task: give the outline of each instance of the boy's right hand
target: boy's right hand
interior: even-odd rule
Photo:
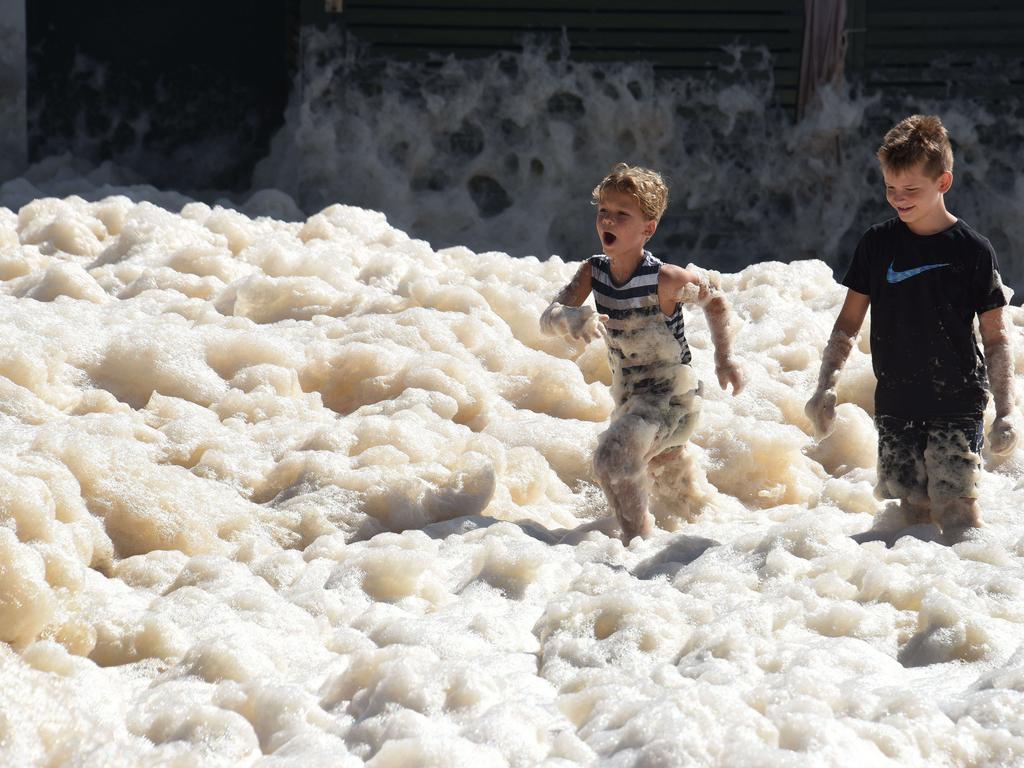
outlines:
[[[804,412],[811,422],[817,438],[822,439],[830,435],[834,428],[835,416],[835,408],[837,401],[835,389],[818,389],[805,405]]]
[[[605,335],[605,329],[603,323],[609,319],[607,315],[599,314],[592,306],[586,305],[575,307],[553,302],[545,311],[541,317],[540,323],[542,331],[546,333],[555,333],[588,343]]]
[[[566,307],[567,334],[573,338],[588,343],[604,336],[605,332],[604,322],[608,320],[608,315],[599,314],[592,306],[584,305],[579,307]]]
[[[1018,437],[1014,425],[1006,416],[995,419],[987,436],[991,453],[1000,456],[1007,455],[1013,451],[1016,445]]]

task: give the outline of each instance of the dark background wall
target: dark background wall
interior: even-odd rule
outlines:
[[[636,0],[628,3],[612,0],[345,0],[342,13],[327,12],[322,1],[304,0],[304,18],[322,25],[340,25],[382,57],[425,60],[438,54],[481,56],[519,49],[524,34],[566,39],[576,60],[595,61],[640,58],[652,62],[659,73],[668,76],[692,76],[730,63],[725,47],[732,44],[766,48],[772,54],[777,98],[782,105],[796,105],[804,30],[804,3],[800,0]],[[942,96],[956,89],[957,73],[976,65],[980,56],[1001,60],[1024,58],[1024,3],[1014,0],[846,0],[847,75],[870,87],[898,89],[910,95]],[[1024,91],[1024,80],[1018,71],[993,77],[992,94]]]
[[[172,4],[131,0],[33,0],[27,4],[29,160],[66,152],[93,163],[109,159],[136,171],[147,182],[184,191],[246,189],[255,162],[267,153],[270,139],[283,122],[282,114],[299,67],[302,24],[343,29],[372,56],[437,62],[439,55],[477,57],[520,49],[525,35],[566,41],[574,60],[599,61],[639,58],[650,61],[662,77],[689,76],[729,63],[728,45],[763,46],[771,55],[778,104],[793,110],[798,88],[804,17],[802,0],[632,0],[310,0],[176,0]],[[994,103],[1007,94],[1024,92],[1021,67],[1005,67],[1002,62],[1024,58],[1024,4],[999,0],[964,3],[951,0],[847,0],[847,77],[868,87],[939,97],[956,93],[959,73],[988,56],[993,75],[985,81]]]
[[[692,76],[715,69],[732,61],[724,47],[734,43],[765,47],[773,56],[778,98],[784,103],[794,104],[798,85],[804,13],[801,0],[720,0],[716,2],[680,2],[672,0],[639,0],[627,3],[610,0],[491,0],[472,4],[463,0],[346,0],[343,13],[334,15],[335,23],[342,23],[356,39],[370,44],[379,55],[397,58],[423,58],[431,54],[450,53],[459,56],[483,56],[520,49],[524,35],[567,41],[574,61],[614,61],[634,58],[652,62],[658,73],[667,76]],[[330,23],[330,14],[322,13],[322,21]]]
[[[153,184],[183,190],[198,188],[240,189],[247,187],[253,164],[267,152],[271,135],[280,126],[297,58],[293,37],[298,27],[298,5],[278,0],[175,0],[171,2],[140,2],[136,0],[33,0],[27,2],[29,161],[64,152],[95,162],[110,159],[133,169]]]

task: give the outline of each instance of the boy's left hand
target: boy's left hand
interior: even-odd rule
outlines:
[[[746,382],[746,377],[740,365],[731,357],[724,360],[716,360],[716,364],[715,371],[721,388],[726,391],[728,390],[728,385],[732,384],[733,389],[732,394],[737,396],[743,389]]]
[[[1001,456],[1011,453],[1015,448],[1018,438],[1015,426],[1008,417],[1004,416],[995,419],[987,437],[991,453]]]

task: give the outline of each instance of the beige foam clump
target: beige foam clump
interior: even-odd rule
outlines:
[[[159,435],[124,418],[93,415],[79,434],[52,436],[45,448],[65,463],[80,485],[83,498],[93,513],[102,518],[104,527],[118,555],[123,557],[159,549],[171,549],[189,553],[225,551],[227,539],[250,524],[252,517],[248,504],[231,489],[207,482],[178,466],[161,466],[152,462],[153,451],[146,441],[159,442]]]
[[[20,242],[17,229],[18,221],[18,215],[8,208],[0,206],[0,251],[9,248],[18,246]]]
[[[6,456],[0,467],[0,525],[10,538],[4,540],[4,564],[0,603],[16,608],[16,615],[7,616],[3,624],[9,628],[4,639],[17,644],[29,642],[46,632],[75,652],[89,649],[88,629],[83,636],[78,628],[78,596],[87,586],[88,567],[102,567],[109,564],[113,550],[111,543],[100,525],[89,513],[80,496],[78,484],[65,466],[33,452],[19,456]]]
[[[0,279],[7,284],[0,287],[4,293],[14,294],[22,289],[22,285],[32,279],[32,275],[49,263],[50,258],[42,254],[36,246],[19,247],[16,233],[11,236],[13,242],[7,245],[0,244]],[[27,280],[16,280],[27,276]]]
[[[202,277],[188,273],[182,273],[168,267],[150,267],[145,269],[117,294],[119,299],[129,299],[139,295],[146,291],[175,291],[187,297],[208,300],[217,295],[223,288],[223,283],[214,277]]]
[[[173,252],[166,261],[167,267],[182,275],[193,275],[204,278],[213,277],[225,285],[247,274],[249,270],[235,259],[233,254],[225,248],[206,243],[194,243],[185,245]]]
[[[49,198],[33,201],[19,211],[18,221],[20,238],[23,243],[38,245],[42,253],[49,255],[61,252],[77,257],[93,258],[102,249],[102,240],[107,234],[105,226],[91,214],[90,205],[80,198],[72,197],[64,200]]]
[[[38,281],[22,294],[38,301],[53,301],[59,297],[64,296],[99,304],[108,300],[106,293],[92,277],[80,265],[73,263],[56,263],[47,268]]]
[[[168,315],[156,320],[138,323],[138,333],[119,333],[110,338],[99,359],[90,363],[86,369],[94,382],[134,408],[142,408],[155,391],[167,396],[176,396],[206,405],[216,400],[227,388],[225,382],[207,365],[204,344],[192,334],[182,333],[189,323],[176,315]]]
[[[120,195],[114,195],[91,204],[90,209],[91,213],[103,226],[108,237],[120,235],[130,214],[135,207],[135,203],[127,197]]]
[[[872,419],[861,409],[849,403],[837,405],[835,427],[831,435],[820,441],[808,450],[807,455],[821,463],[825,470],[834,476],[840,476],[855,468],[874,468],[877,456],[877,436]]]
[[[43,557],[34,549],[20,542],[14,532],[7,528],[0,528],[0,640],[17,645],[23,645],[34,640],[53,617],[56,609],[56,598],[46,579],[46,567]]]
[[[336,240],[343,240],[350,236],[367,245],[391,245],[408,241],[408,237],[403,233],[389,226],[383,213],[338,204],[334,204],[307,219],[299,232],[299,238],[306,242],[313,239]]]
[[[58,345],[35,338],[11,335],[0,346],[0,373],[9,383],[25,389],[47,405],[62,410],[73,406],[80,399],[75,387],[76,371],[66,364],[66,354]]]
[[[286,319],[307,320],[316,315],[346,314],[346,306],[353,297],[344,297],[326,283],[316,278],[298,277],[279,278],[261,277],[251,277],[240,285],[237,290],[234,313],[258,323],[271,323]]]
[[[136,588],[150,590],[158,593],[164,591],[176,578],[188,561],[188,556],[180,551],[170,550],[156,550],[145,554],[128,557],[118,561],[112,570],[112,574],[125,583]]]
[[[801,452],[808,441],[801,431],[789,425],[759,423],[751,419],[732,419],[731,432],[699,433],[695,439],[710,455],[713,465],[707,471],[709,481],[721,491],[740,499],[746,503],[761,507],[806,503],[815,496],[823,473],[818,465]]]

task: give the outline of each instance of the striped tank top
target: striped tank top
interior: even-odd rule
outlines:
[[[680,365],[689,365],[691,353],[685,337],[681,305],[677,304],[670,317],[662,312],[658,297],[658,276],[662,263],[647,250],[631,277],[623,284],[617,285],[612,278],[610,259],[605,255],[590,256],[592,290],[598,312],[610,317],[606,323],[610,362],[613,376],[613,394],[619,403],[634,393],[666,394],[674,390]]]

